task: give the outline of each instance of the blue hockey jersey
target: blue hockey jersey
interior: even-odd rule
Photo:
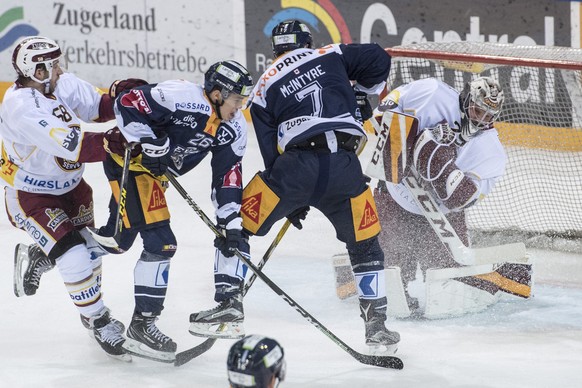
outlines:
[[[286,53],[278,58],[260,77],[251,95],[251,114],[265,166],[269,168],[279,154],[292,145],[300,143],[316,135],[332,130],[355,135],[365,136],[354,93],[350,81],[356,81],[356,89],[371,94],[377,94],[382,90],[390,70],[391,58],[378,44],[334,44],[317,49],[297,49]]]
[[[129,142],[139,142],[142,137],[153,137],[158,138],[166,134],[170,140],[171,163],[168,169],[176,176],[182,175],[195,167],[210,153],[212,154],[212,198],[217,211],[218,220],[232,219],[232,213],[239,213],[242,194],[242,168],[241,161],[246,149],[247,135],[247,123],[242,112],[238,111],[232,120],[220,120],[206,96],[202,86],[183,80],[170,80],[155,84],[147,85],[135,88],[117,98],[114,108],[119,128]],[[240,220],[238,216],[236,228],[240,228]]]

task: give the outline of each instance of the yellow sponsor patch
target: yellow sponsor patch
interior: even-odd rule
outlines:
[[[356,241],[362,241],[376,236],[381,230],[376,206],[369,186],[363,193],[356,197],[350,199],[352,212],[354,230]]]
[[[4,147],[4,144],[2,143],[1,159],[2,163],[0,170],[0,175],[4,181],[6,181],[10,186],[14,186],[14,180],[17,172],[19,168],[14,164],[10,161]]]
[[[159,181],[146,174],[142,174],[135,177],[138,192],[146,224],[150,224],[161,221],[168,220],[170,215],[165,196],[163,187]]]
[[[242,225],[247,230],[254,234],[256,233],[270,214],[280,201],[279,197],[269,188],[257,173],[243,191],[243,196],[241,206],[241,213],[243,221]]]

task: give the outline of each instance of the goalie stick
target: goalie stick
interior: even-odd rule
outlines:
[[[203,354],[213,346],[217,339],[218,338],[209,338],[200,344],[177,354],[175,359],[174,366],[180,366]],[[291,224],[289,220],[286,220],[283,226],[263,256],[257,267],[262,269],[285,234]],[[255,281],[257,276],[254,272],[244,287],[242,294],[244,298],[249,289]],[[217,331],[221,331],[225,328],[221,324]]]
[[[119,252],[123,252],[119,246],[119,241],[121,233],[123,229],[123,218],[125,211],[127,192],[127,186],[129,175],[129,168],[131,160],[131,153],[136,143],[130,143],[125,147],[124,160],[119,190],[119,197],[115,225],[115,230],[114,235],[109,237],[100,235],[90,228],[86,228],[91,235],[101,246],[109,248]]]
[[[309,322],[318,329],[340,347],[358,361],[363,364],[387,368],[400,369],[404,367],[402,360],[394,356],[368,355],[363,354],[356,351],[349,346],[328,329],[279,287],[267,276],[248,259],[244,257],[238,249],[235,249],[235,253],[238,258],[251,269],[251,271],[267,284],[267,286],[283,299]],[[213,231],[216,236],[220,236],[221,233],[206,215],[198,206],[179,183],[173,175],[167,174],[169,181],[177,190],[208,227]]]

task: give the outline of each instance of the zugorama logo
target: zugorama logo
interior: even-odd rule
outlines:
[[[23,7],[14,7],[0,14],[0,52],[10,48],[19,38],[27,36],[34,36],[39,35],[39,30],[29,24],[23,23],[14,23],[18,21],[24,19]],[[9,30],[5,30],[10,26]]]

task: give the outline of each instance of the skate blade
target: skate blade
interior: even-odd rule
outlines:
[[[15,249],[14,260],[14,270],[13,279],[14,293],[16,297],[21,297],[26,295],[24,289],[23,281],[24,271],[27,267],[29,262],[28,253],[28,245],[22,244],[17,244]]]
[[[233,322],[229,323],[202,323],[192,322],[189,329],[190,334],[201,337],[220,339],[240,339],[244,337],[245,333],[242,323]]]
[[[384,356],[389,355],[393,355],[397,352],[398,348],[398,342],[397,344],[387,345],[378,344],[374,344],[372,345],[368,344],[368,353],[371,355]]]
[[[109,357],[118,361],[128,362],[132,362],[132,358],[130,354],[125,353],[120,355],[115,355],[107,353],[106,353]]]
[[[130,338],[127,338],[122,346],[125,350],[128,353],[135,356],[155,361],[166,363],[174,363],[175,359],[175,353],[171,352],[163,352],[154,350],[150,348],[146,345],[138,341],[134,340]]]

